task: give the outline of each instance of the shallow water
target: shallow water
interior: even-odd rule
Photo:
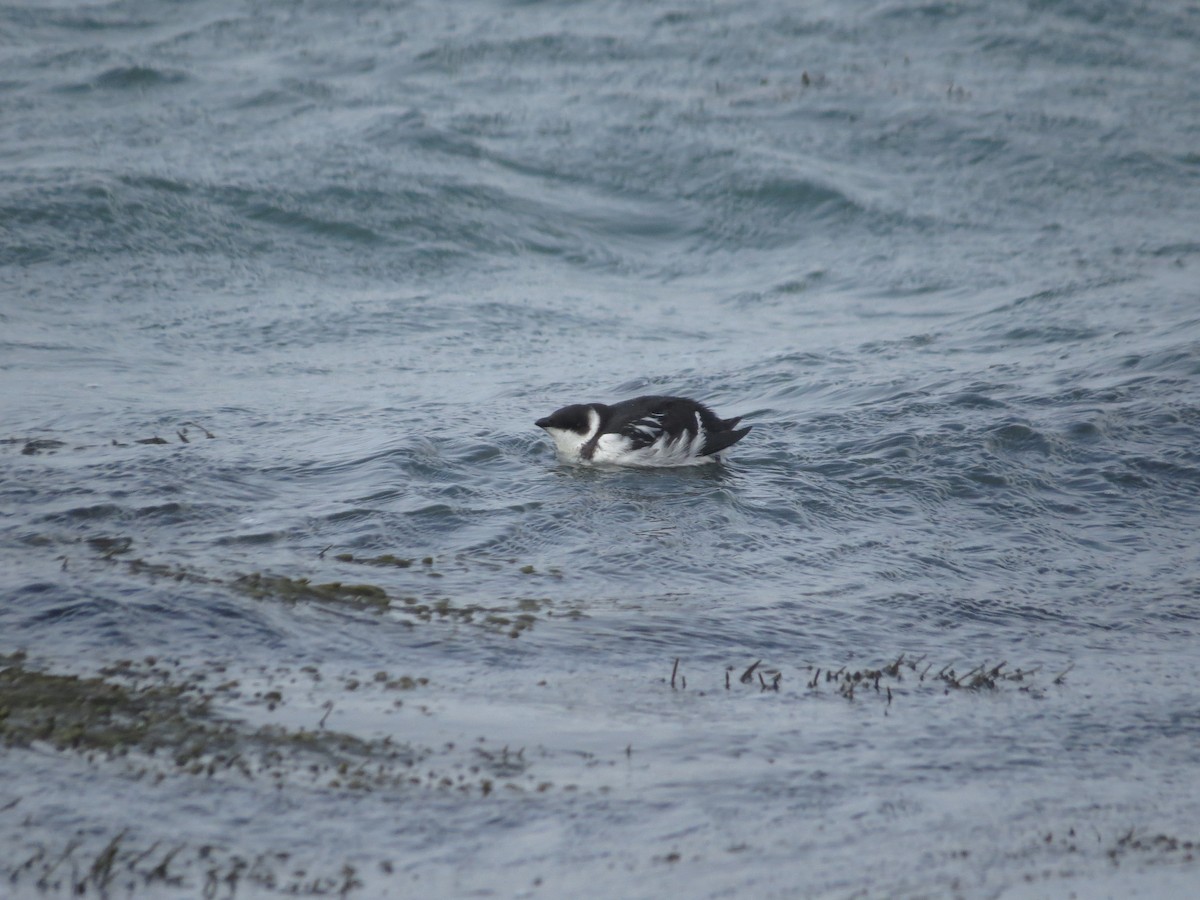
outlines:
[[[1200,617],[1200,285],[1199,16],[1194,4],[814,4],[211,2],[18,4],[0,8],[0,509],[0,653],[27,652],[26,669],[106,678],[192,686],[252,749],[260,726],[361,738],[379,778],[367,786],[285,749],[254,776],[195,774],[159,761],[15,742],[0,754],[1,873],[17,896],[67,894],[119,834],[117,896],[275,895],[897,896],[1191,895],[1200,885],[1200,699],[1195,675]],[[560,467],[533,421],[565,403],[653,393],[690,395],[756,426],[722,467],[651,472]],[[299,582],[373,586],[379,594],[307,591]],[[171,846],[170,878],[148,875]],[[385,737],[411,755],[384,760]],[[972,689],[972,669],[1001,674]]]

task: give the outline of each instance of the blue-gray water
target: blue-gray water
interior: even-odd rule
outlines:
[[[38,744],[0,749],[0,894],[70,894],[21,862],[77,854],[83,869],[119,834],[127,866],[111,895],[197,897],[208,860],[254,859],[274,876],[220,882],[219,897],[325,887],[359,896],[1196,896],[1200,881],[1200,337],[1200,6],[1193,2],[729,3],[133,1],[0,6],[0,654],[26,650],[29,669],[87,676],[125,660],[239,685],[212,692],[215,712],[247,727],[322,728],[418,748],[432,772],[379,790],[165,771],[143,778],[125,761]],[[687,394],[756,426],[722,468],[655,472],[564,469],[532,421],[566,403],[653,393]],[[377,586],[391,607],[282,597],[238,588],[253,576]],[[884,667],[903,654],[920,664],[850,697],[815,671]],[[935,674],[1002,664],[1029,677],[954,690]],[[181,882],[148,878],[149,865],[177,845]],[[374,674],[429,679],[397,698]],[[361,563],[387,554],[414,560],[408,568]]]

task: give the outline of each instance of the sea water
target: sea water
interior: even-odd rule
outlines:
[[[1200,51],[1200,12],[1194,3],[388,2],[384,0],[8,3],[0,13],[0,645],[8,671],[192,698],[187,729],[156,748],[124,735],[105,748],[90,725],[65,735],[0,686],[0,892],[21,896],[271,896],[282,892],[358,896],[1194,896],[1200,879]],[[690,396],[755,427],[719,467],[658,471],[563,467],[533,421],[567,403],[624,399],[649,392]]]

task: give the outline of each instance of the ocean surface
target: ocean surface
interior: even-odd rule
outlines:
[[[7,897],[1193,897],[1200,893],[1200,4],[992,0],[953,2],[535,2],[338,0],[26,2],[0,4],[0,895]],[[619,400],[648,392],[688,395],[755,427],[720,466],[654,471],[564,467],[533,421],[570,402]]]

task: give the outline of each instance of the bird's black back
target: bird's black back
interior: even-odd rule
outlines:
[[[746,435],[752,427],[733,430],[740,417],[723,421],[703,404],[686,398],[658,395],[647,395],[602,408],[601,431],[620,433],[630,440],[635,448],[649,446],[663,433],[676,436],[686,433],[694,435],[698,418],[706,434],[702,455],[710,455],[731,446]],[[638,425],[655,425],[654,432],[648,434]]]

